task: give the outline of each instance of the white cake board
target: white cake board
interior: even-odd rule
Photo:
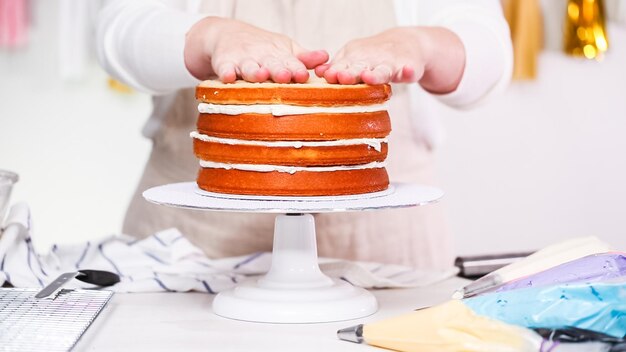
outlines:
[[[187,182],[164,185],[152,188],[145,191],[142,195],[149,201],[162,205],[200,210],[238,212],[273,213],[317,213],[370,210],[407,207],[425,205],[440,199],[443,195],[442,191],[433,187],[402,183],[391,183],[391,192],[380,192],[348,196],[310,197],[270,197],[266,199],[258,199],[254,196],[221,194],[205,192],[199,189],[195,182]]]
[[[288,215],[277,215],[275,224],[272,263],[269,272],[258,280],[243,283],[232,290],[219,293],[213,303],[213,311],[220,316],[240,320],[273,323],[316,323],[356,319],[373,314],[378,309],[375,297],[368,291],[351,285],[343,281],[331,279],[322,273],[318,266],[314,218],[310,213],[373,210],[378,209],[417,206],[435,202],[443,196],[443,192],[436,188],[411,184],[392,184],[388,191],[353,196],[317,197],[270,197],[260,199],[254,196],[217,194],[201,191],[194,182],[158,186],[145,191],[142,195],[149,201],[166,206],[214,211],[278,213]]]

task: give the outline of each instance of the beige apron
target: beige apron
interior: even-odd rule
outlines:
[[[140,183],[128,210],[124,225],[124,233],[144,237],[162,229],[177,227],[212,258],[240,255],[257,251],[271,251],[274,214],[208,212],[170,208],[149,203],[140,196],[148,188],[169,183],[194,180],[199,166],[193,154],[189,132],[195,129],[197,103],[193,97],[193,89],[179,92],[168,108],[162,125],[153,138],[153,149]],[[422,207],[348,213],[316,214],[319,256],[343,258],[410,265],[420,268],[446,268],[452,265],[451,245],[445,229],[442,205],[437,204]],[[390,2],[373,0],[280,1],[241,0],[232,2],[232,15],[236,18],[269,30],[285,33],[307,48],[314,49],[324,48],[333,53],[350,39],[372,35],[394,25],[394,14]],[[396,85],[389,107],[393,130],[389,140],[388,172],[392,181],[434,184],[433,155],[418,139],[410,118],[406,86]],[[322,11],[331,8],[332,13]]]

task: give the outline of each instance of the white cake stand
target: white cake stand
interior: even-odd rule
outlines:
[[[443,196],[443,192],[435,188],[410,184],[392,184],[388,191],[350,196],[328,197],[262,197],[211,193],[200,190],[194,182],[165,185],[149,189],[143,193],[144,198],[157,204],[183,208],[216,211],[278,213],[275,223],[272,261],[269,273],[257,280],[252,280],[240,284],[232,290],[219,293],[213,303],[213,311],[220,316],[245,321],[276,323],[315,323],[355,319],[373,314],[378,309],[375,297],[368,291],[351,285],[345,281],[332,279],[322,273],[318,264],[314,218],[311,213],[374,210],[379,209],[418,206],[434,202]]]

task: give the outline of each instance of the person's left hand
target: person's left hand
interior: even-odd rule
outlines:
[[[318,76],[323,77],[330,83],[349,84],[361,83],[378,84],[393,82],[416,82],[423,75],[425,61],[424,52],[419,46],[410,43],[417,43],[421,41],[415,31],[410,28],[394,28],[374,36],[350,41],[342,48],[338,52],[330,63],[318,66],[315,71]]]
[[[454,90],[460,81],[465,66],[465,54],[463,45],[458,37],[447,29],[434,27],[397,27],[373,36],[350,41],[338,52],[330,63],[321,65],[315,68],[316,75],[325,78],[329,83],[348,84],[365,83],[373,85],[394,82],[402,82],[407,83],[418,82],[426,89],[433,92],[442,93]]]

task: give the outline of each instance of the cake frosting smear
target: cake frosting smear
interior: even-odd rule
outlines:
[[[390,85],[332,85],[314,77],[308,84],[251,83],[240,81],[228,84],[215,81],[205,81],[196,87],[196,97],[199,101],[197,130],[190,133],[200,166],[197,182],[201,189],[212,192],[249,195],[304,196],[324,196],[358,194],[381,191],[388,188],[389,180],[385,166],[387,154],[387,137],[392,129],[385,104],[391,94]]]

